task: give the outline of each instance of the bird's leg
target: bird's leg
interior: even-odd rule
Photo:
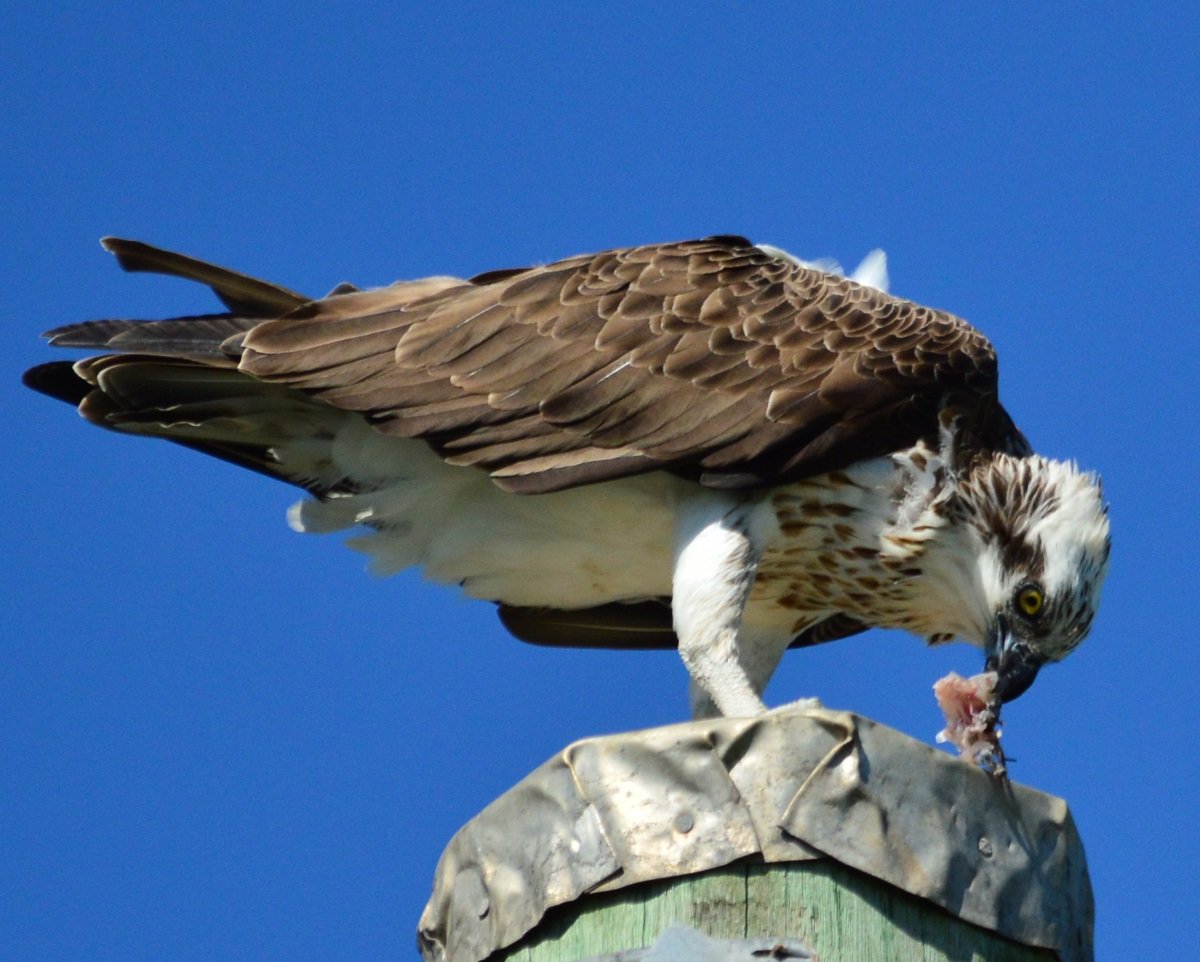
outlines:
[[[766,710],[759,691],[747,673],[746,654],[738,645],[743,612],[753,584],[762,546],[753,538],[750,512],[742,505],[713,500],[686,514],[680,528],[673,578],[672,610],[681,656],[692,678],[692,704],[695,717],[707,717],[716,714],[738,717],[760,714]]]

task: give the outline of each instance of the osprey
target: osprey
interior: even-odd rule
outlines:
[[[691,675],[694,714],[752,715],[765,709],[760,695],[785,649],[832,640],[875,626],[906,629],[934,643],[960,638],[983,648],[1001,701],[1020,695],[1043,664],[1071,653],[1090,629],[1109,556],[1109,526],[1097,479],[1069,464],[1037,457],[998,401],[996,355],[986,338],[960,318],[888,295],[738,236],[625,248],[471,278],[431,277],[364,291],[345,284],[319,299],[139,242],[104,239],[124,269],[172,274],[211,286],[227,311],[155,321],[103,320],[58,328],[47,335],[53,345],[105,351],[84,361],[44,364],[26,373],[28,386],[76,405],[88,421],[120,432],[162,437],[297,485],[312,495],[289,512],[292,526],[308,533],[360,528],[351,545],[368,552],[380,573],[418,565],[431,578],[497,603],[508,630],[532,643],[642,647],[677,646]]]

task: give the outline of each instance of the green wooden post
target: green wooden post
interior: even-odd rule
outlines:
[[[1058,958],[1054,951],[1020,944],[955,917],[943,909],[832,861],[774,864],[746,863],[693,875],[642,884],[615,892],[587,897],[552,910],[536,929],[515,945],[494,955],[493,962],[568,962],[649,945],[670,925],[688,925],[716,938],[737,939],[760,937],[801,939],[824,962],[1052,962]]]

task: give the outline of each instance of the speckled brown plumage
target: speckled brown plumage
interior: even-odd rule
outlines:
[[[570,258],[536,268],[488,273],[470,281],[435,278],[314,300],[213,266],[128,241],[107,241],[127,268],[181,274],[210,284],[234,310],[231,314],[147,324],[112,321],[51,331],[54,343],[150,353],[213,366],[236,364],[251,378],[292,387],[324,403],[365,414],[383,433],[423,438],[452,463],[484,468],[509,491],[537,493],[666,467],[713,487],[750,487],[805,477],[904,446],[935,428],[935,411],[947,396],[967,395],[989,444],[1005,445],[1012,426],[996,401],[996,356],[984,336],[960,319],[769,253],[736,236],[635,247]]]
[[[615,250],[446,286],[430,295],[405,285],[318,302],[252,329],[243,340],[242,370],[256,377],[295,386],[331,404],[363,412],[384,432],[425,438],[451,461],[485,468],[506,488],[531,494],[666,466],[717,487],[743,487],[806,476],[890,450],[930,430],[937,405],[950,393],[962,392],[995,406],[996,360],[988,340],[962,320],[770,254],[735,236]]]

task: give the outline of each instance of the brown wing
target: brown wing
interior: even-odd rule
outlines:
[[[996,361],[988,340],[962,320],[768,253],[735,236],[607,251],[519,271],[495,272],[414,298],[406,285],[320,301],[253,328],[244,338],[241,370],[259,378],[291,385],[338,407],[364,412],[384,433],[425,438],[451,462],[485,468],[506,489],[534,494],[661,467],[718,487],[751,486],[809,475],[894,449],[934,430],[936,407],[950,393],[966,394],[979,407],[996,408]]]
[[[228,369],[235,362],[245,376],[334,407],[361,412],[384,433],[425,439],[450,462],[487,469],[502,488],[534,494],[664,467],[716,487],[756,486],[810,475],[895,449],[936,430],[936,409],[949,395],[962,395],[984,423],[1013,429],[996,402],[996,361],[989,342],[964,321],[777,256],[734,236],[586,254],[530,269],[492,272],[469,281],[439,277],[314,300],[212,265],[131,242],[107,240],[125,267],[178,274],[210,284],[235,313],[152,323],[102,322],[51,331],[55,343],[112,348]]]
[[[593,648],[617,650],[649,650],[676,649],[679,645],[673,626],[669,597],[635,602],[618,602],[582,609],[523,608],[500,604],[497,610],[501,621],[510,634],[527,643],[547,647]],[[804,629],[790,644],[789,648],[808,647],[846,638],[867,630],[868,626],[843,613],[837,613]]]

